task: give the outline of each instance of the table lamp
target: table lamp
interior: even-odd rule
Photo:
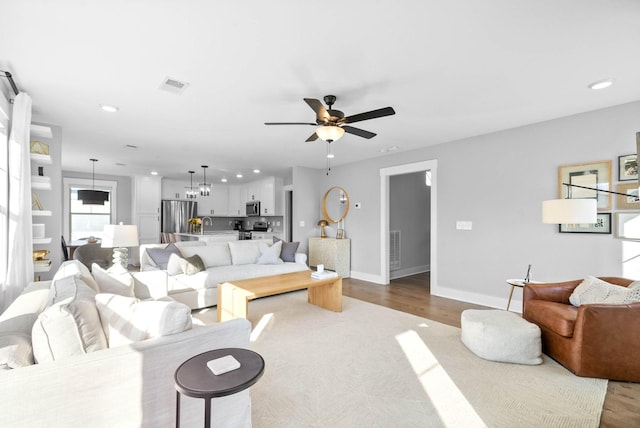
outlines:
[[[125,225],[121,223],[117,225],[106,225],[105,224],[101,247],[113,248],[113,264],[115,265],[119,264],[126,269],[128,265],[128,249],[125,247],[135,247],[139,245],[138,234],[136,225]]]
[[[323,219],[318,221],[317,225],[321,227],[321,238],[326,238],[326,236],[325,227],[329,225],[329,223],[325,220]]]

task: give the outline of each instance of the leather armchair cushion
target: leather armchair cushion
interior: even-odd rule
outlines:
[[[570,305],[554,302],[539,300],[531,300],[527,302],[526,310],[527,312],[525,318],[529,321],[544,327],[560,335],[568,338],[572,338],[578,311],[577,308]]]

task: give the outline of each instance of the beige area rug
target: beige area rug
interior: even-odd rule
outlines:
[[[250,320],[254,329],[251,347],[265,358],[266,368],[263,377],[251,390],[253,427],[581,427],[598,427],[607,385],[606,380],[577,377],[546,356],[542,365],[530,366],[492,362],[478,358],[460,342],[460,329],[380,306],[345,297],[342,313],[335,313],[307,304],[306,290],[252,301],[249,305]]]

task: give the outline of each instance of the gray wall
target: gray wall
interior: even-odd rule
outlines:
[[[317,225],[318,220],[322,219],[321,200],[324,193],[330,186],[323,190],[324,186],[322,187],[324,172],[316,169],[301,167],[294,167],[292,170],[293,190],[292,219],[292,241],[300,241],[298,252],[304,253],[308,253],[308,238],[320,236],[320,229]],[[304,222],[304,226],[300,226],[301,222]]]
[[[125,224],[132,224],[132,209],[131,205],[132,197],[132,179],[128,176],[120,176],[95,174],[95,180],[108,180],[117,182],[116,217],[116,223],[122,222]],[[62,176],[65,178],[73,178],[92,179],[92,174],[83,172],[71,171],[62,171]],[[63,190],[61,186],[61,201],[64,196]]]
[[[389,194],[390,215],[389,220],[389,230],[399,230],[401,234],[401,265],[399,269],[391,271],[391,279],[429,270],[430,258],[430,189],[425,183],[425,172],[419,172],[407,174],[399,175],[390,177]]]
[[[640,101],[609,108],[403,153],[398,153],[334,168],[330,176],[318,181],[325,181],[324,189],[335,183],[347,188],[352,202],[362,202],[362,209],[350,211],[345,231],[352,240],[352,277],[380,276],[380,168],[428,160],[437,160],[437,202],[437,246],[438,293],[444,296],[501,307],[506,306],[508,290],[504,279],[524,276],[527,264],[532,264],[532,277],[536,280],[567,280],[592,275],[619,275],[640,279],[640,267],[635,259],[640,253],[640,243],[619,240],[613,235],[579,234],[560,234],[556,225],[541,224],[541,201],[558,197],[557,182],[558,166],[611,159],[613,182],[617,180],[617,156],[636,152],[635,133],[640,130]],[[463,231],[454,229],[457,220],[473,220],[473,231]],[[302,174],[293,174],[294,187]],[[402,141],[390,141],[396,145],[402,148]],[[322,193],[318,192],[315,199],[319,199]]]

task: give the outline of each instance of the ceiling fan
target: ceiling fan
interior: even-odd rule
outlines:
[[[323,98],[329,109],[326,109],[318,99],[308,98],[304,98],[304,100],[316,114],[316,123],[300,122],[268,122],[264,125],[305,125],[318,126],[318,128],[306,141],[315,141],[318,137],[330,143],[340,138],[345,132],[368,139],[373,138],[376,134],[368,131],[350,126],[348,124],[371,119],[387,116],[394,115],[396,111],[391,107],[387,107],[345,117],[342,111],[331,109],[336,100],[336,95],[327,95]]]

